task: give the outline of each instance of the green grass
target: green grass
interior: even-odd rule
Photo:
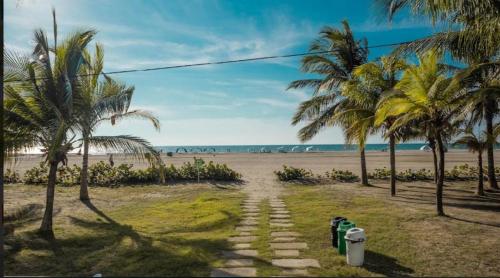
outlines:
[[[252,243],[252,248],[258,251],[259,255],[259,259],[255,261],[255,266],[258,271],[258,276],[265,277],[269,277],[279,275],[279,269],[273,266],[272,266],[271,262],[273,254],[271,249],[269,248],[270,236],[270,228],[269,224],[270,212],[270,206],[268,200],[263,200],[260,205],[260,216],[258,229],[256,232],[258,239]]]
[[[334,187],[320,186],[315,187],[294,185],[289,187],[289,193],[284,199],[295,223],[297,231],[301,233],[310,248],[302,253],[304,257],[318,259],[322,269],[308,269],[312,274],[318,276],[419,276],[427,275],[436,276],[498,276],[500,269],[494,262],[498,257],[500,244],[497,237],[496,242],[489,240],[486,234],[494,236],[500,229],[496,227],[460,222],[445,217],[436,217],[433,208],[407,208],[399,204],[392,203],[381,198],[364,194],[355,194],[360,187],[356,185],[343,185],[342,191]],[[331,247],[329,222],[333,216],[343,216],[356,223],[358,227],[364,228],[367,235],[365,250],[365,263],[363,267],[351,267],[346,264],[345,257],[340,255]]]
[[[159,192],[166,195],[147,198],[145,193],[140,193],[141,188],[122,188],[115,191],[110,190],[92,189],[92,195],[99,196],[96,200],[97,205],[90,204],[86,206],[76,200],[76,189],[60,189],[55,201],[67,206],[55,218],[56,241],[47,241],[38,237],[35,232],[39,222],[27,227],[19,227],[14,236],[6,239],[14,248],[7,253],[5,262],[7,275],[92,275],[99,272],[106,276],[208,276],[212,267],[221,265],[220,251],[229,248],[227,238],[235,233],[234,228],[240,219],[240,205],[243,195],[235,190],[185,186],[171,189],[167,187],[156,187],[152,190],[148,187],[142,187],[143,191],[152,194]],[[73,200],[74,213],[70,212]],[[135,194],[145,194],[142,197]]]

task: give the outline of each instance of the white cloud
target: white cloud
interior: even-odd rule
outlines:
[[[297,107],[297,103],[292,102],[288,102],[276,99],[266,98],[259,98],[255,100],[258,103],[265,104],[274,107],[284,108],[288,108],[293,109]]]

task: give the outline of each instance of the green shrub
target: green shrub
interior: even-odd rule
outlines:
[[[378,168],[374,169],[374,171],[368,173],[368,178],[371,179],[377,179],[382,180],[389,179],[390,177],[390,170],[385,167],[383,168]]]
[[[49,171],[47,164],[43,162],[41,162],[38,167],[34,167],[26,171],[23,178],[23,182],[26,184],[46,184],[48,181],[48,169]]]
[[[359,177],[357,175],[350,171],[346,170],[341,170],[333,169],[329,172],[325,172],[325,174],[326,178],[341,182],[355,182],[359,181]]]
[[[198,174],[198,170],[194,164],[187,162],[177,168],[173,165],[156,167],[149,167],[145,169],[134,170],[132,164],[121,164],[115,167],[102,161],[89,166],[88,173],[89,184],[95,186],[102,186],[111,187],[130,184],[154,183],[160,181],[160,172],[163,172],[167,180],[172,181],[197,180]],[[235,181],[242,179],[240,174],[231,169],[225,164],[218,164],[211,161],[207,164],[203,163],[199,170],[200,172],[200,180]],[[74,164],[72,167],[62,166],[58,168],[57,179],[58,184],[66,186],[77,185],[80,183],[81,168]],[[48,180],[48,168],[45,163],[41,163],[39,167],[35,167],[26,171],[24,178],[25,184],[46,184]]]
[[[283,181],[304,180],[313,178],[314,176],[311,170],[306,170],[301,168],[297,168],[284,165],[283,166],[283,170],[281,171],[274,171],[274,173],[278,178],[278,180]]]
[[[14,170],[9,169],[5,169],[3,176],[3,182],[6,183],[19,183],[22,181],[20,176],[18,172]]]
[[[401,171],[396,174],[396,178],[401,181],[411,181],[428,180],[432,180],[434,176],[432,172],[429,170],[423,168],[418,170],[407,169],[403,171]]]

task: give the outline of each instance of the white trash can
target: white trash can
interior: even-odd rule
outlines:
[[[347,231],[345,236],[346,244],[346,252],[347,264],[354,266],[362,266],[364,259],[364,244],[366,237],[363,229],[359,228],[352,228]]]

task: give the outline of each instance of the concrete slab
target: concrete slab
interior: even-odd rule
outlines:
[[[298,257],[300,255],[300,251],[298,250],[275,250],[274,253],[276,257]]]
[[[238,267],[253,266],[254,262],[253,263],[253,259],[229,259],[223,264],[227,267]]]
[[[249,243],[238,243],[234,245],[233,244],[233,249],[249,249],[251,248],[251,244]]]
[[[320,268],[319,262],[317,260],[313,259],[273,259],[272,261],[272,265],[285,268],[305,268],[309,267]]]
[[[282,223],[270,222],[270,226],[273,227],[292,227],[293,225],[293,223]]]
[[[273,249],[307,249],[308,247],[306,243],[300,242],[292,242],[288,243],[270,243],[270,248]]]
[[[271,214],[270,217],[272,219],[285,219],[290,218],[290,215],[288,214]]]
[[[248,267],[242,267],[238,268],[220,268],[214,269],[211,273],[211,277],[255,277],[257,276],[257,272],[256,268]]]
[[[253,231],[257,230],[257,227],[255,226],[237,226],[236,229],[238,231]]]
[[[289,219],[272,219],[271,221],[275,223],[291,223],[291,220]]]
[[[254,220],[243,220],[239,223],[242,225],[258,225],[258,221]]]
[[[222,254],[224,258],[231,259],[249,257],[258,257],[258,250],[242,249],[240,250],[222,251]]]
[[[271,232],[271,236],[274,237],[289,237],[300,236],[300,233],[287,231],[280,231],[276,232]]]
[[[272,239],[272,242],[292,242],[296,241],[296,238],[294,237],[277,237]]]
[[[227,240],[230,242],[246,243],[251,242],[257,240],[258,237],[256,236],[237,236],[235,237],[231,237]]]
[[[243,232],[240,232],[239,236],[248,236],[252,235],[252,232],[245,231],[241,231]]]

